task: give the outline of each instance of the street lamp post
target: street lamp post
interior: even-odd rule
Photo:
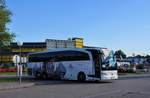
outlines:
[[[17,44],[19,46],[20,52],[20,58],[19,71],[19,84],[21,84],[21,47],[23,44],[23,42],[22,41],[18,41]]]

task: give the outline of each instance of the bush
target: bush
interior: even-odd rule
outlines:
[[[144,69],[144,65],[142,64],[138,64],[136,67],[136,69]]]
[[[12,66],[14,66],[10,63],[8,62],[6,63],[2,63],[0,66],[1,69],[7,69]]]

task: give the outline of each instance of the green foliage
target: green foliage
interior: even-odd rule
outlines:
[[[2,33],[0,31],[0,47],[8,46],[9,44],[9,43],[13,41],[16,35],[14,34],[16,33],[9,34],[11,33],[6,32]]]
[[[138,55],[134,56],[137,58],[144,58],[144,56]]]
[[[133,67],[135,66],[131,65],[130,64],[129,69],[133,69]]]
[[[73,40],[70,38],[66,39],[69,40]]]
[[[0,0],[0,47],[2,47],[9,44],[13,39],[14,39],[15,35],[14,33],[9,33],[9,29],[7,27],[6,29],[6,24],[11,22],[10,16],[12,16],[12,15],[11,11],[6,8],[5,0]]]
[[[5,75],[5,76],[8,75],[16,75],[18,73],[14,72],[0,72],[0,76]],[[27,74],[27,72],[22,72],[22,74],[23,76]]]
[[[143,64],[139,64],[135,67],[138,69],[143,69],[144,67],[144,65]]]
[[[147,62],[150,63],[150,58],[149,59],[148,57]]]
[[[150,55],[146,55],[145,57],[150,59]]]
[[[143,56],[139,54],[135,56],[129,56],[129,58],[135,58],[133,57],[138,58],[145,58],[150,59],[150,55],[147,54],[146,56]]]
[[[121,50],[119,50],[115,52],[116,58],[122,58],[120,57],[125,58],[126,58],[126,54]]]
[[[10,63],[6,63],[8,62],[0,64],[0,68],[5,69],[7,69],[11,67],[13,65]]]

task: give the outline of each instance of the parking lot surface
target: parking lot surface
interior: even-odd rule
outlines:
[[[132,78],[128,79],[118,80],[110,81],[92,82],[86,82],[70,81],[66,81],[62,80],[62,81],[57,80],[39,81],[36,82],[36,86],[33,86],[29,88],[25,88],[10,90],[0,91],[0,98],[41,98],[150,98],[150,78],[142,78],[134,79],[136,78],[131,79]]]

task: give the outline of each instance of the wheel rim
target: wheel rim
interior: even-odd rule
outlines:
[[[46,79],[47,77],[45,73],[43,76],[43,79]]]
[[[82,81],[86,80],[85,79],[85,78],[84,74],[80,74],[79,76],[79,80]]]
[[[80,80],[83,80],[83,75],[81,74],[80,76]]]

